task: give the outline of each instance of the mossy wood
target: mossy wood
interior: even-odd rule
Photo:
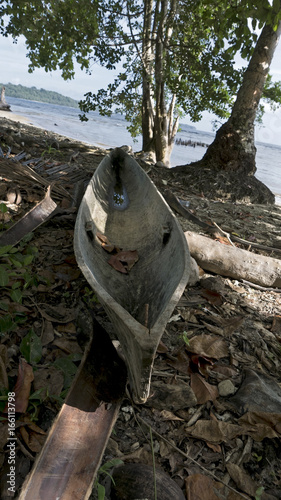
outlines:
[[[101,162],[88,186],[80,206],[75,226],[74,247],[78,264],[109,316],[121,345],[127,366],[133,395],[136,402],[145,402],[149,394],[152,367],[157,347],[168,320],[188,281],[190,272],[190,258],[186,240],[176,218],[152,182],[135,160],[121,149],[117,148]],[[106,251],[110,246],[114,251],[133,252],[137,257],[133,265],[127,266],[127,271],[121,272],[108,263],[113,257]]]

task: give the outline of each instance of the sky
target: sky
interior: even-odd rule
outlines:
[[[104,87],[117,76],[118,70],[109,71],[102,67],[96,64],[91,68],[92,74],[90,75],[80,69],[77,64],[75,77],[73,80],[67,81],[63,80],[59,71],[47,72],[42,68],[35,69],[33,73],[28,73],[28,68],[29,60],[26,55],[27,51],[25,45],[23,36],[20,38],[17,44],[14,44],[12,38],[1,37],[0,52],[0,82],[6,84],[8,83],[19,84],[29,87],[43,88],[51,91],[55,91],[78,100],[82,99],[85,93],[90,91],[95,92],[100,88]],[[274,113],[270,111],[269,106],[266,105],[266,112],[264,116],[262,127],[256,127],[256,141],[264,142],[274,144],[281,145],[281,108]],[[193,124],[187,117],[181,119],[181,123],[186,123],[194,126],[199,130],[209,132],[213,131],[212,122],[216,117],[204,111],[202,121]],[[281,42],[278,43],[271,66],[270,72],[274,81],[281,80]],[[237,66],[242,66],[242,60],[237,59]]]

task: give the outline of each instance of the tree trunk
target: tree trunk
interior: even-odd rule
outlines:
[[[161,0],[161,6],[160,19],[159,19],[156,42],[155,57],[155,112],[154,135],[155,150],[156,156],[156,161],[160,161],[165,164],[166,159],[167,139],[167,115],[165,97],[165,88],[164,65],[164,49],[163,45],[164,35],[164,30],[167,14],[167,4],[168,0]]]
[[[5,87],[3,86],[1,91],[0,106],[0,110],[3,110],[10,111],[10,106],[11,105],[7,104],[5,97]]]
[[[143,144],[142,149],[146,152],[154,152],[153,138],[154,118],[152,84],[153,77],[152,70],[153,59],[152,42],[152,22],[153,0],[145,0],[144,5],[143,41],[142,48],[142,61],[143,69],[142,92],[142,132]]]
[[[256,170],[255,158],[256,154],[256,150],[254,142],[254,123],[258,107],[275,50],[278,43],[281,31],[281,22],[275,32],[271,26],[265,25],[261,33],[246,71],[229,119],[217,132],[215,139],[206,152],[201,163],[205,166],[222,170],[238,171],[246,175],[254,174]]]
[[[177,0],[161,0],[161,7],[159,17],[155,49],[155,108],[154,131],[154,144],[156,157],[156,161],[161,162],[166,166],[170,166],[170,157],[174,143],[174,139],[178,128],[178,119],[174,120],[174,109],[176,98],[174,94],[168,110],[167,107],[167,101],[165,93],[166,70],[165,65],[165,45],[168,45],[173,32],[173,24],[177,6]]]

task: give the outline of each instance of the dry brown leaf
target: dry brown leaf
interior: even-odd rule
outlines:
[[[64,376],[62,372],[58,370],[53,366],[49,366],[48,368],[41,368],[37,370],[34,374],[34,387],[35,391],[42,389],[40,394],[41,398],[46,397],[47,393],[51,396],[58,396],[61,394],[64,384]]]
[[[106,236],[99,232],[97,232],[96,235],[99,240],[100,240],[102,248],[106,251],[110,253],[114,251],[115,247],[111,242],[110,244],[110,242]]]
[[[180,348],[176,353],[173,353],[173,357],[176,359],[167,359],[166,363],[170,366],[171,366],[176,370],[185,374],[189,373],[188,372],[189,365],[190,361],[190,359],[188,355],[185,350],[185,349]]]
[[[121,251],[116,254],[111,256],[108,262],[114,269],[124,274],[128,274],[128,273],[132,268],[139,258],[138,253],[135,249],[134,251]]]
[[[207,446],[211,449],[216,453],[221,453],[221,446],[218,444],[217,444],[206,442]]]
[[[69,282],[78,279],[81,273],[80,269],[77,267],[71,266],[65,263],[53,266],[53,268],[55,272],[55,278],[61,280],[65,282]]]
[[[54,345],[60,348],[60,349],[68,354],[78,353],[80,354],[83,352],[77,341],[71,340],[69,340],[62,337],[60,338],[56,338],[53,343],[53,345]]]
[[[259,485],[253,481],[249,475],[242,469],[237,465],[230,462],[226,464],[227,470],[231,478],[236,484],[239,489],[244,492],[254,497],[255,497],[257,489],[258,489]]]
[[[41,342],[42,346],[44,346],[48,344],[54,340],[54,335],[55,337],[54,330],[53,326],[51,322],[52,321],[45,320],[44,322],[43,329],[41,335]]]
[[[185,420],[181,418],[176,415],[170,411],[167,410],[163,410],[160,412],[160,416],[165,420],[172,421],[183,421]]]
[[[33,372],[33,368],[24,360],[20,358],[19,364],[18,375],[15,387],[14,386],[15,398],[15,411],[20,413],[24,413],[28,407],[31,385],[34,378]]]
[[[26,424],[26,420],[19,428],[22,439],[27,447],[34,453],[39,453],[41,450],[46,438],[46,433],[40,428],[32,422]]]
[[[161,339],[160,341],[157,348],[157,353],[164,353],[168,352],[169,349],[168,348],[162,341]]]
[[[209,371],[211,371],[219,374],[220,376],[221,374],[221,378],[228,379],[235,377],[239,374],[239,371],[235,368],[233,366],[227,365],[221,365],[215,364],[212,366],[210,366]]]
[[[187,500],[219,500],[222,498],[216,494],[214,490],[214,486],[219,484],[214,481],[209,477],[199,473],[197,473],[189,476],[185,479],[185,483],[186,489]]]
[[[58,325],[57,324],[56,331],[64,333],[70,333],[74,335],[76,334],[76,326],[74,322],[70,322],[66,324],[62,324]]]
[[[40,307],[37,305],[38,310],[43,318],[49,321],[56,323],[68,323],[76,319],[76,309],[67,308],[61,305],[55,306],[51,306],[48,304],[41,304]]]
[[[204,420],[202,419],[198,421],[191,427],[185,427],[185,432],[188,434],[193,436],[194,438],[201,439],[210,443],[218,443],[226,442],[233,439],[238,436],[245,433],[242,427],[238,425],[229,423],[227,422],[211,420]]]
[[[262,441],[265,437],[273,439],[276,438],[280,438],[281,432],[281,413],[253,412],[248,412],[241,417],[240,417],[238,421],[246,430],[247,434],[251,435],[256,441]]]
[[[218,359],[229,356],[229,352],[227,344],[224,339],[220,337],[212,335],[206,335],[202,334],[202,335],[194,337],[190,340],[189,345],[185,348],[190,352],[195,353],[201,356],[205,356],[211,358]]]
[[[222,305],[223,301],[223,299],[220,293],[217,292],[209,289],[203,289],[200,294],[201,294],[201,296],[207,299],[209,303],[210,303],[213,305],[218,306]]]
[[[191,376],[191,381],[190,383],[191,387],[195,394],[197,399],[197,404],[203,404],[207,402],[208,401],[215,401],[219,395],[217,387],[208,383],[200,374],[195,373],[191,373],[190,378]]]
[[[224,334],[225,335],[229,336],[230,335],[234,332],[244,323],[245,317],[240,315],[239,316],[235,316],[228,318],[223,318],[221,324],[223,328]]]

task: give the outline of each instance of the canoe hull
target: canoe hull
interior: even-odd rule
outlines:
[[[135,401],[145,402],[149,394],[149,390],[152,366],[157,347],[167,322],[188,281],[190,270],[190,259],[186,240],[177,220],[152,182],[134,159],[118,148],[103,160],[89,183],[78,212],[75,229],[74,248],[78,264],[87,280],[103,305],[113,325],[122,348],[128,369],[129,377]],[[114,253],[119,250],[137,252],[137,260],[125,274],[109,264],[110,255],[105,249],[101,240],[101,234],[114,248]]]

